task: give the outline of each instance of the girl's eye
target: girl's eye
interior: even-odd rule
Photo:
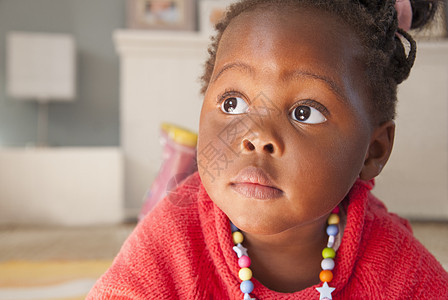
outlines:
[[[291,114],[293,119],[300,122],[310,124],[317,124],[325,122],[327,120],[323,114],[318,110],[310,106],[306,106],[302,105],[297,107],[293,110]]]
[[[249,107],[245,101],[242,98],[238,97],[230,97],[228,98],[222,102],[221,106],[221,110],[225,113],[232,114],[241,114],[247,112],[247,111]]]

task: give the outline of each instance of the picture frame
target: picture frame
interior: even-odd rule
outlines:
[[[209,37],[215,34],[215,26],[218,22],[223,16],[226,9],[231,3],[235,2],[235,0],[202,0],[199,4],[199,30],[200,34],[206,37]]]
[[[127,18],[128,28],[133,29],[145,29],[168,30],[177,30],[194,31],[196,28],[196,0],[127,0]]]

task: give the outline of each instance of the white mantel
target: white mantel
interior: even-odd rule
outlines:
[[[201,35],[195,32],[169,31],[156,31],[134,30],[117,30],[114,34],[114,38],[116,45],[116,50],[121,56],[138,55],[142,55],[147,56],[151,54],[157,54],[169,56],[173,55],[183,57],[197,57],[198,55],[205,54],[208,46],[208,39]]]
[[[117,51],[121,59],[121,139],[125,160],[125,191],[126,207],[131,214],[135,214],[140,209],[143,197],[156,175],[161,162],[161,148],[159,142],[159,124],[164,121],[170,121],[194,130],[198,129],[199,115],[202,101],[199,91],[200,87],[199,80],[207,54],[209,40],[197,33],[118,30],[114,34]],[[396,142],[394,152],[382,175],[378,178],[375,193],[383,199],[391,210],[409,217],[428,218],[448,218],[448,42],[420,43],[418,58],[410,78],[400,87]]]
[[[142,205],[142,198],[154,179],[160,166],[162,153],[159,141],[159,127],[162,122],[172,122],[197,131],[202,98],[199,92],[200,88],[199,80],[207,54],[208,40],[197,33],[179,32],[162,32],[131,30],[119,30],[114,33],[116,48],[120,56],[121,72],[121,99],[120,103],[121,133],[121,144],[124,152],[125,166],[125,197],[128,214],[135,215]]]

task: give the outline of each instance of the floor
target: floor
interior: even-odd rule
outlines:
[[[107,269],[123,243],[135,227],[135,223],[123,224],[124,225],[79,228],[6,226],[0,226],[0,299],[5,300],[83,300],[96,281]],[[412,222],[415,236],[428,248],[448,271],[448,222]]]
[[[43,227],[39,228],[31,227],[20,227],[14,226],[0,227],[0,261],[23,260],[32,260],[36,261],[49,260],[104,260],[113,259],[118,252],[122,244],[126,238],[132,231],[135,225],[132,223],[122,225],[95,227],[73,228],[65,228]],[[415,236],[428,248],[448,271],[448,222],[412,222]]]
[[[0,300],[84,300],[96,281],[109,267],[124,241],[134,228],[136,224],[123,224],[125,225],[95,227],[73,228],[37,227],[25,226],[6,226],[0,227]]]
[[[136,224],[123,224],[123,225],[91,227],[39,227],[17,226],[6,226],[0,227],[0,261],[17,260],[35,260],[39,261],[46,260],[102,260],[113,259],[118,252],[121,246],[127,237],[132,231]]]
[[[419,240],[438,260],[448,272],[448,222],[412,222],[414,234]]]

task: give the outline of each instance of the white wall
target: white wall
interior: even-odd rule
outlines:
[[[70,225],[86,225],[106,223],[117,223],[123,221],[123,166],[121,150],[117,148],[49,148],[15,149],[0,149],[0,224],[47,224]]]
[[[15,101],[5,93],[6,41],[7,33],[11,31],[21,31],[63,33],[71,34],[75,37],[77,48],[77,93],[76,101],[72,103],[51,103],[49,109],[49,144],[53,146],[119,146],[119,59],[115,53],[111,36],[114,29],[125,27],[125,15],[126,1],[121,0],[0,0],[0,147],[22,147],[36,142],[37,104],[30,102]]]
[[[390,210],[415,219],[448,219],[448,41],[435,43],[419,43],[417,58],[409,78],[399,86],[396,137],[394,148],[390,160],[378,178],[375,193],[386,202]]]

